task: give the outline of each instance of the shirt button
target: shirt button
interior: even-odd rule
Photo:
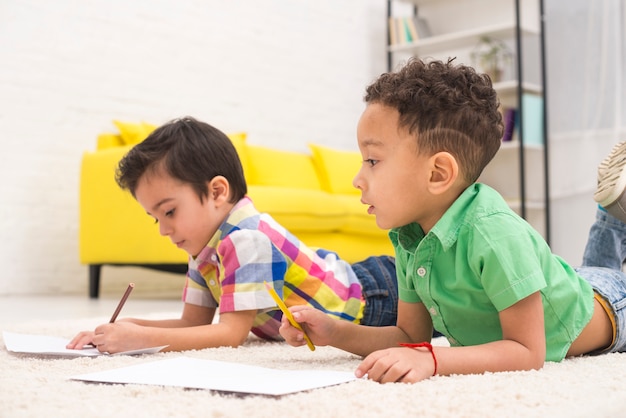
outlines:
[[[209,281],[209,285],[214,286],[216,284],[215,280],[212,279]]]
[[[434,316],[438,315],[437,314],[437,312],[435,308],[433,307],[432,306],[429,310],[430,314]]]
[[[424,277],[426,274],[426,269],[424,267],[420,267],[417,269],[417,273],[420,277]]]
[[[212,256],[211,254],[211,259],[212,261],[216,261],[217,259],[217,257],[214,253]]]

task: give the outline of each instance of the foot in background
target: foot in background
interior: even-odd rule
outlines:
[[[615,145],[609,155],[602,161],[598,167],[598,184],[597,189],[594,195],[594,200],[611,215],[623,222],[626,223],[626,193],[624,193],[626,188],[626,140]]]

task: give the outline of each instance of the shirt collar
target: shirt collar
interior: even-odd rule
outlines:
[[[413,252],[422,240],[427,236],[432,236],[437,238],[441,243],[443,249],[446,250],[452,247],[457,240],[460,228],[463,224],[467,213],[467,208],[472,202],[480,189],[480,185],[474,183],[464,190],[461,194],[446,211],[426,236],[420,225],[416,223],[409,224],[395,229],[398,238],[398,242],[406,251]]]
[[[258,214],[258,212],[254,206],[252,200],[246,196],[235,204],[224,221],[211,238],[206,246],[196,257],[197,261],[203,260],[208,261],[215,253],[221,241],[234,230],[240,228],[238,226],[242,219]]]

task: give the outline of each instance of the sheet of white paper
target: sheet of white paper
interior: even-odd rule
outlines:
[[[105,371],[80,375],[71,376],[70,379],[77,380],[108,383],[143,384],[180,387],[276,396],[349,382],[356,379],[353,373],[346,372],[319,370],[280,370],[234,363],[183,357],[178,357]]]
[[[16,333],[3,331],[3,340],[8,351],[14,352],[64,356],[81,357],[87,356],[88,357],[104,355],[109,354],[99,352],[96,348],[85,348],[81,350],[74,350],[65,348],[69,340],[64,338],[48,336]],[[158,352],[168,346],[161,346],[123,352],[117,353],[114,355],[127,355],[150,354]]]

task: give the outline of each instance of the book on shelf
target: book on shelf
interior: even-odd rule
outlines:
[[[522,95],[523,125],[524,145],[543,145],[544,141],[543,126],[543,100],[540,96],[533,94],[526,93]],[[508,107],[501,110],[504,124],[504,134],[501,142],[512,142],[519,141],[520,113],[517,108],[512,107]]]
[[[390,45],[394,45],[398,44],[398,34],[397,23],[397,19],[393,17],[389,17],[388,21],[389,37],[389,43]]]
[[[540,95],[526,93],[522,95],[523,123],[524,144],[537,145],[544,145],[543,120],[543,99]]]
[[[432,32],[429,25],[427,20],[422,17],[416,16],[414,18],[413,16],[413,21],[419,38],[426,38],[432,36]]]
[[[403,20],[407,33],[410,39],[410,42],[414,42],[418,40],[419,38],[418,34],[413,18],[409,17],[405,17]]]
[[[389,17],[388,30],[389,28],[389,39],[390,45],[407,44],[416,42],[421,39],[431,36],[431,32],[428,23],[425,19],[418,16],[405,16],[401,17]]]
[[[502,142],[508,142],[512,141],[516,125],[516,120],[517,110],[514,108],[505,108],[502,113],[503,113],[504,130],[504,134],[502,138]]]

